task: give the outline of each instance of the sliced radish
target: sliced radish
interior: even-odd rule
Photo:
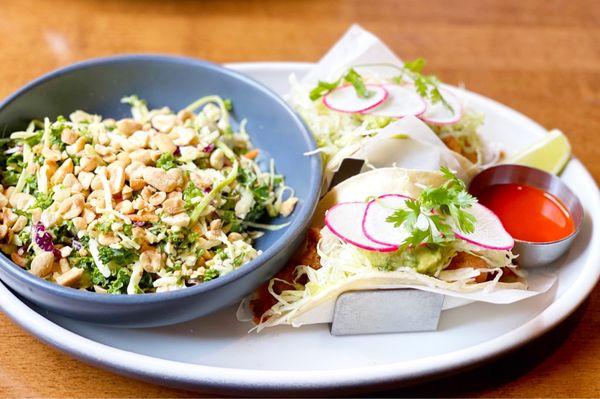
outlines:
[[[325,223],[331,232],[343,240],[360,248],[372,251],[385,252],[395,251],[398,247],[387,245],[382,245],[367,238],[363,233],[361,226],[363,216],[367,207],[367,203],[361,202],[347,202],[338,204],[328,210],[325,216]]]
[[[425,122],[437,125],[444,125],[453,124],[459,121],[462,115],[462,106],[458,98],[450,92],[446,90],[440,90],[441,95],[451,108],[450,110],[443,102],[439,101],[434,104],[427,100],[427,108],[423,114],[419,116]]]
[[[475,203],[468,211],[476,218],[475,231],[469,234],[465,234],[455,227],[454,230],[456,236],[470,243],[486,249],[499,250],[509,250],[513,248],[514,244],[514,240],[510,234],[505,230],[499,218],[490,210],[479,203]]]
[[[407,231],[400,227],[396,227],[386,219],[393,214],[398,209],[404,207],[405,201],[411,198],[409,197],[397,194],[386,194],[368,203],[362,221],[362,229],[365,236],[369,239],[382,245],[397,246],[401,245],[409,235]]]
[[[342,86],[333,90],[325,96],[323,98],[324,105],[335,111],[349,113],[354,113],[366,111],[377,106],[386,100],[388,96],[387,90],[380,85],[371,84],[367,84],[366,88],[374,94],[367,98],[360,97],[352,85],[348,85]]]
[[[383,85],[383,86],[389,95],[386,101],[379,105],[367,111],[363,111],[362,113],[371,115],[384,116],[395,118],[400,118],[411,115],[418,116],[424,113],[427,107],[427,103],[414,90],[398,85]]]

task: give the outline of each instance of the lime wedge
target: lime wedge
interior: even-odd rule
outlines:
[[[553,174],[558,174],[564,167],[570,158],[571,154],[571,146],[566,136],[560,131],[555,129],[551,131],[544,137],[528,147],[508,158],[504,163],[517,164],[537,168]]]

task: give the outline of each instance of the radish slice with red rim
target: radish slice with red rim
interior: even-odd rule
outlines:
[[[349,113],[356,113],[366,111],[379,105],[387,99],[388,95],[387,90],[380,85],[370,84],[366,84],[366,89],[373,93],[370,97],[360,97],[352,85],[347,85],[336,88],[323,97],[323,104],[334,111]]]
[[[365,236],[369,239],[382,245],[398,246],[404,243],[409,234],[403,227],[396,227],[386,219],[393,214],[396,210],[405,206],[405,201],[411,198],[398,194],[386,194],[368,203],[364,213],[362,224],[362,229]]]
[[[452,93],[446,90],[440,90],[441,95],[450,107],[449,109],[441,100],[433,104],[427,99],[427,108],[423,114],[419,116],[423,121],[431,124],[440,125],[445,125],[457,123],[460,119],[462,115],[462,106],[458,98]]]
[[[368,203],[360,202],[347,202],[338,204],[328,210],[325,216],[325,223],[332,233],[344,241],[363,249],[371,251],[386,252],[396,251],[396,246],[385,245],[372,241],[365,236],[361,228],[362,219]]]
[[[454,227],[454,232],[456,236],[472,244],[485,249],[496,250],[509,250],[513,248],[514,244],[514,240],[510,234],[505,230],[499,218],[489,209],[479,203],[475,203],[471,208],[467,209],[467,212],[471,213],[476,219],[474,232],[469,234],[461,232],[457,227]]]
[[[361,112],[364,114],[396,118],[400,118],[411,115],[416,116],[423,114],[427,107],[427,103],[413,90],[408,87],[389,84],[391,85],[382,85],[388,93],[388,99],[381,104],[367,111]]]

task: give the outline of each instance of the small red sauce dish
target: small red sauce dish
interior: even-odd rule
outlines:
[[[583,211],[580,201],[572,191],[557,177],[541,170],[524,166],[507,164],[495,166],[484,170],[474,177],[469,186],[469,191],[478,198],[479,202],[490,209],[499,217],[508,233],[516,240],[513,252],[519,254],[518,263],[524,267],[534,267],[548,265],[567,251],[580,228],[583,218]]]

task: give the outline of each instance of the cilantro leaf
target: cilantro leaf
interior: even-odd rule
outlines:
[[[319,81],[316,87],[311,90],[309,94],[309,97],[313,102],[329,92],[337,87],[342,79],[338,79],[337,81],[331,82]]]
[[[440,81],[436,76],[423,74],[422,72],[427,62],[422,58],[417,58],[413,60],[405,62],[401,71],[401,75],[393,79],[400,84],[405,83],[405,76],[413,83],[418,94],[422,97],[429,100],[434,104],[440,102],[451,111],[454,111],[452,107],[444,98],[439,89]]]
[[[398,209],[385,220],[398,228],[403,227],[410,233],[403,245],[410,246],[417,246],[423,244],[444,245],[454,241],[453,225],[463,232],[470,233],[474,231],[476,218],[467,211],[477,200],[467,192],[465,183],[446,167],[442,167],[441,171],[448,180],[440,187],[424,189],[417,200],[407,200],[404,208]]]
[[[341,78],[332,82],[318,81],[317,86],[312,89],[309,94],[309,98],[314,101],[325,95],[335,88],[337,88],[342,81],[349,83],[353,86],[356,92],[359,97],[367,98],[371,97],[374,93],[373,91],[367,89],[364,83],[362,76],[351,67],[346,74]]]
[[[426,64],[426,63],[425,59],[419,57],[413,60],[405,62],[404,64],[404,68],[412,72],[419,74],[421,74],[422,71]]]
[[[358,96],[364,98],[368,98],[374,95],[373,91],[367,89],[364,83],[362,76],[356,72],[352,67],[344,77],[344,81],[352,84]]]

